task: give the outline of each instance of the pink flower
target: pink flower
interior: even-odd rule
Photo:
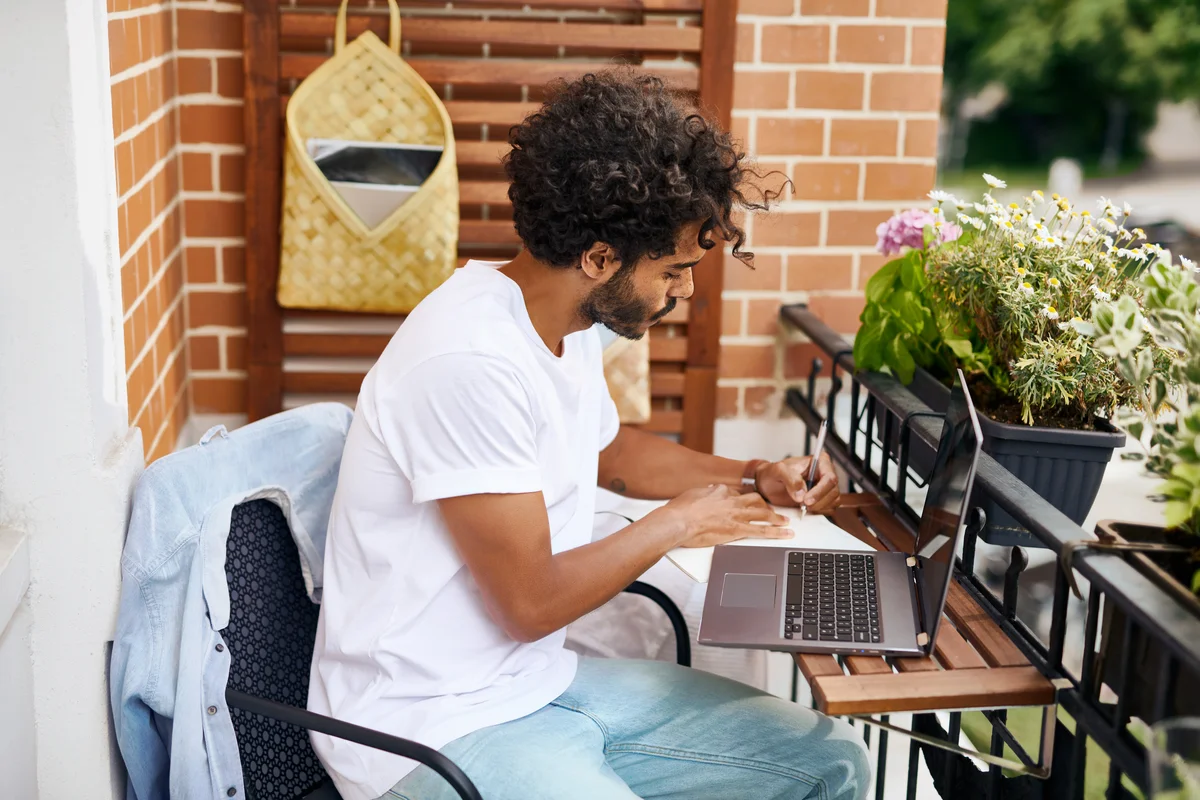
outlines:
[[[877,250],[885,256],[897,255],[906,247],[916,249],[924,249],[924,228],[935,224],[934,214],[922,209],[911,209],[895,215],[878,226],[876,232],[878,237]],[[952,223],[944,223],[937,238],[938,243],[956,240],[962,234],[962,229]]]

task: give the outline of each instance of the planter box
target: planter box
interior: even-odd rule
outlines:
[[[997,422],[980,413],[980,421],[984,436],[983,449],[1019,479],[1078,524],[1082,524],[1091,509],[1114,451],[1125,444],[1125,435],[1103,419],[1098,421],[1099,431],[1085,431],[1035,427]],[[990,500],[977,495],[976,502],[987,514],[987,525],[980,536],[992,545],[1042,547],[1041,542]],[[945,412],[951,390],[924,370],[918,369],[909,390],[936,412]],[[909,460],[915,471],[923,478],[929,477],[936,452],[919,439],[913,439]]]
[[[1127,689],[1127,701],[1130,714],[1152,724],[1160,718],[1154,712],[1157,692],[1167,651],[1161,643],[1142,635],[1134,645],[1131,664],[1132,676]],[[1131,552],[1126,555],[1132,564],[1194,616],[1200,618],[1200,600],[1189,589],[1193,565],[1189,564],[1187,555],[1164,553],[1148,554]],[[1126,613],[1105,598],[1105,603],[1100,654],[1100,675],[1103,682],[1117,692],[1122,682],[1122,656],[1131,645],[1125,641]],[[1176,544],[1163,527],[1105,520],[1097,523],[1097,533],[1107,533],[1118,541],[1168,543]],[[1180,667],[1172,702],[1168,704],[1161,718],[1200,715],[1200,693],[1179,688],[1200,685],[1200,675]]]

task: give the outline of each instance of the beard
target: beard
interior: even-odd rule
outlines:
[[[640,339],[645,333],[643,327],[657,322],[671,312],[676,306],[676,298],[670,298],[664,307],[656,311],[652,303],[638,296],[632,280],[633,267],[622,267],[612,279],[596,289],[585,299],[580,308],[580,315],[590,323],[603,325],[621,337],[632,340]]]

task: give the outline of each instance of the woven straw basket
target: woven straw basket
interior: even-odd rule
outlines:
[[[603,354],[604,372],[609,391],[616,405],[620,422],[630,424],[643,424],[649,421],[651,414],[651,400],[649,360],[649,336],[636,340],[617,338],[605,347]]]
[[[396,0],[390,0],[390,48],[368,31],[351,43],[346,43],[347,0],[343,0],[337,16],[335,55],[314,71],[297,89],[287,107],[280,265],[277,299],[283,307],[406,313],[455,270],[458,233],[458,184],[454,138],[448,113],[437,95],[400,56],[400,17]],[[327,181],[309,155],[305,143],[310,137],[443,146],[443,153],[434,171],[415,193],[376,228],[369,229]]]

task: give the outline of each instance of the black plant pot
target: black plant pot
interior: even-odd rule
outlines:
[[[1151,724],[1162,718],[1182,716],[1200,716],[1200,692],[1181,689],[1200,685],[1200,676],[1181,666],[1172,697],[1160,713],[1156,707],[1163,670],[1168,654],[1164,644],[1145,635],[1137,635],[1133,642],[1126,641],[1126,614],[1106,597],[1100,651],[1098,658],[1101,680],[1116,692],[1122,691],[1124,658],[1129,658],[1131,676],[1125,689],[1129,714]],[[1128,557],[1133,565],[1195,617],[1200,617],[1200,600],[1189,589],[1192,573],[1196,566],[1186,553],[1130,553]],[[1097,533],[1108,534],[1117,540],[1140,543],[1197,544],[1184,535],[1171,532],[1159,526],[1103,520],[1097,524]]]
[[[980,413],[984,438],[983,449],[1019,479],[1078,524],[1082,524],[1091,509],[1114,451],[1124,445],[1126,436],[1105,420],[1097,420],[1098,430],[1088,431],[1018,425],[997,422]],[[975,501],[987,514],[987,525],[979,536],[992,545],[1042,547],[1042,543],[1007,513],[977,491]],[[944,413],[948,404],[950,389],[924,370],[918,369],[908,388],[935,412]],[[918,437],[910,436],[909,464],[923,478],[927,478],[934,462],[935,451]]]

